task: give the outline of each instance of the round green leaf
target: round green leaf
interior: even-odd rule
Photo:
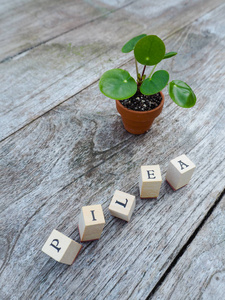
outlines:
[[[140,88],[141,93],[147,95],[152,95],[157,93],[161,91],[167,84],[169,80],[169,74],[167,71],[163,70],[159,70],[153,74],[151,78],[148,78],[144,80]]]
[[[155,65],[159,63],[164,57],[165,53],[165,46],[163,42],[160,38],[155,35],[149,35],[139,40],[134,48],[134,55],[137,61],[142,64],[145,65]]]
[[[102,76],[100,79],[99,86],[101,92],[106,96],[113,99],[120,100],[126,99],[129,98],[135,94],[137,90],[137,84],[133,77],[126,71],[121,69],[111,69],[113,70],[106,71]]]
[[[176,55],[178,53],[176,52],[170,52],[166,53],[163,59],[171,58],[172,57]]]
[[[128,41],[122,48],[121,50],[123,53],[127,53],[133,50],[137,42],[142,38],[146,36],[146,34],[142,34],[142,35],[137,36]]]
[[[195,105],[196,101],[196,96],[190,86],[188,86],[185,82],[178,80],[174,80],[170,82],[168,87],[168,91],[171,98],[177,105],[182,107],[185,108],[189,108]]]

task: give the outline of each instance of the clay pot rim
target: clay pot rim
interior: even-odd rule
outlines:
[[[164,94],[162,92],[161,90],[160,92],[162,99],[160,105],[155,108],[151,110],[145,111],[137,111],[129,109],[124,106],[119,102],[123,100],[116,100],[117,104],[121,107],[120,108],[128,112],[129,113],[134,113],[140,115],[145,115],[151,113],[149,112],[153,113],[158,110],[162,108],[164,104]]]

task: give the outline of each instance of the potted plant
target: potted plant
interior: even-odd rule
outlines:
[[[134,58],[136,70],[136,81],[126,70],[118,69],[112,69],[105,72],[101,77],[99,83],[100,91],[106,96],[116,100],[116,106],[118,111],[121,115],[125,129],[129,132],[135,134],[141,134],[147,131],[151,126],[155,118],[161,113],[164,102],[164,96],[162,91],[168,84],[168,91],[171,98],[177,105],[185,108],[189,108],[195,105],[196,101],[196,97],[192,89],[184,82],[180,80],[174,80],[169,83],[169,73],[164,70],[159,70],[154,72],[156,67],[162,60],[170,58],[176,55],[176,52],[170,52],[166,53],[165,44],[158,36],[142,34],[131,39],[122,47],[122,52],[126,53],[134,51]],[[153,66],[148,76],[145,74],[148,66]],[[138,70],[138,63],[144,66],[140,74]]]

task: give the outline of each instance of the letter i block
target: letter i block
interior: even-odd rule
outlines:
[[[167,172],[166,177],[167,182],[168,182],[173,189],[174,190],[176,190],[188,184],[191,178],[195,168],[195,164],[185,155],[184,154],[170,161]]]
[[[121,219],[126,220],[124,221],[129,221],[135,208],[136,200],[135,196],[116,190],[113,197],[109,207],[110,214]]]
[[[150,165],[146,166],[141,166],[141,171],[139,183],[140,197],[141,198],[157,198],[159,194],[161,185],[162,183],[162,179],[159,165]]]
[[[83,246],[68,237],[56,230],[53,230],[46,242],[42,248],[42,251],[57,261],[61,263],[67,264],[70,265],[74,262],[82,247]]]
[[[80,216],[79,221],[78,227],[81,241],[87,241],[96,240],[100,238],[103,229],[105,224],[105,220],[102,208],[100,204],[99,205],[95,205],[87,206],[82,207]]]

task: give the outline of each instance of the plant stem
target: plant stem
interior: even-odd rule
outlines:
[[[157,63],[153,68],[149,76],[147,77],[150,78],[154,71],[157,65]]]
[[[141,82],[144,75],[146,67],[146,64],[143,69],[142,75],[140,80]]]
[[[136,68],[137,80],[138,82],[138,67],[136,57],[135,60],[135,64]]]

